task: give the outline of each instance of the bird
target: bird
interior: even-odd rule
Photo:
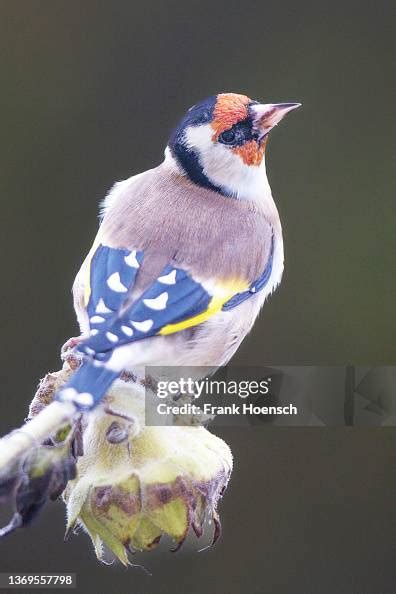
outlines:
[[[120,374],[149,366],[195,366],[217,368],[227,363],[251,329],[266,299],[280,283],[284,266],[284,253],[281,223],[266,174],[265,155],[269,132],[289,113],[299,107],[300,103],[261,103],[239,93],[218,93],[194,105],[189,109],[171,134],[165,150],[163,163],[115,184],[102,202],[101,221],[96,238],[77,275],[73,287],[74,306],[81,333],[74,348],[83,362],[56,396],[56,400],[72,402],[78,410],[87,411],[95,409]]]

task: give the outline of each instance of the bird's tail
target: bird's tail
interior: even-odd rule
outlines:
[[[55,396],[56,400],[66,402],[64,401],[72,402],[79,410],[88,410],[92,409],[99,403],[110,387],[113,382],[119,377],[120,373],[115,371],[110,370],[99,363],[90,361],[84,361],[81,366],[74,374],[68,382],[59,390]]]

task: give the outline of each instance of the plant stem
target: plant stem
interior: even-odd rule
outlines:
[[[10,465],[14,464],[30,449],[37,446],[62,426],[70,421],[76,412],[74,405],[69,402],[61,402],[55,401],[50,404],[41,411],[34,417],[18,429],[12,431],[4,437],[0,439],[0,473],[8,469]]]

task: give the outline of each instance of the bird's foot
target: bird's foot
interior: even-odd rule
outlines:
[[[83,356],[76,350],[76,346],[84,339],[83,335],[78,337],[72,337],[65,342],[61,349],[61,360],[68,364],[71,370],[76,370],[81,364]]]

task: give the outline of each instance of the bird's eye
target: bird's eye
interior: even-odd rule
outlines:
[[[219,140],[221,143],[228,144],[232,144],[235,140],[236,136],[235,132],[231,129],[227,130],[226,130],[219,135]]]

